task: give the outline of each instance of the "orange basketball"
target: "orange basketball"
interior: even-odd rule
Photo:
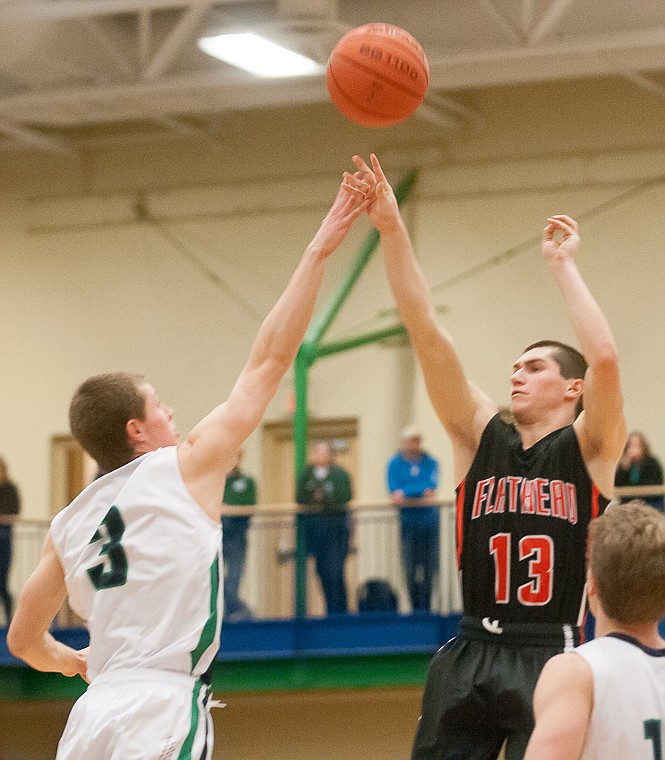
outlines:
[[[326,70],[326,82],[332,101],[341,113],[354,122],[367,127],[384,127],[396,124],[411,116],[425,97],[429,80],[429,65],[424,50],[415,38],[404,29],[385,23],[370,23],[351,30],[341,38],[331,53]]]

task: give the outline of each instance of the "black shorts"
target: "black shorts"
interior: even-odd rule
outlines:
[[[412,760],[495,760],[506,741],[506,760],[521,760],[534,726],[532,699],[538,677],[547,660],[579,643],[579,630],[570,626],[550,625],[501,624],[464,617],[461,622],[458,636],[448,642],[434,656],[430,664],[423,700],[422,712],[412,752]]]

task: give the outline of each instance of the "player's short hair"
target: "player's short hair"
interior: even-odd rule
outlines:
[[[591,522],[589,529],[589,561],[590,571],[596,583],[599,600],[605,613],[611,618],[625,624],[656,621],[665,618],[665,515],[641,500],[634,500],[628,503],[610,507],[603,515]]]
[[[141,386],[147,382],[142,374],[120,371],[93,376],[84,381],[77,389],[70,403],[69,418],[72,435],[96,461],[102,471],[108,472],[126,464],[134,458],[135,454],[130,444],[126,429],[127,422],[131,419],[143,420],[145,415],[146,396]]]
[[[548,347],[552,349],[551,356],[558,365],[562,376],[567,379],[574,378],[584,379],[588,367],[588,363],[581,352],[569,345],[556,340],[544,339],[531,344],[523,350],[523,354],[534,348],[544,347]],[[583,409],[583,396],[580,396],[576,406],[575,413],[576,418]]]

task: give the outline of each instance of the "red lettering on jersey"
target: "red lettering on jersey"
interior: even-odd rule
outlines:
[[[535,510],[535,494],[534,481],[524,479],[522,483],[520,491],[521,507],[521,514],[533,514]]]
[[[490,482],[488,490],[486,507],[485,508],[485,514],[493,513],[494,507],[491,500],[494,492],[495,478],[494,476],[490,478]]]
[[[547,488],[549,482],[548,479],[542,478],[536,478],[534,481],[534,487],[536,502],[536,513],[539,515],[549,516],[551,513],[550,507],[545,504],[549,501],[549,495]]]
[[[576,492],[576,488],[574,484],[566,483],[565,485],[566,491],[567,513],[568,521],[573,525],[577,524],[578,520],[578,514]]]
[[[567,513],[565,497],[565,489],[563,481],[559,480],[552,480],[550,483],[550,491],[551,513],[554,517],[565,519],[567,518]]]
[[[508,487],[509,512],[513,513],[517,511],[517,502],[518,486],[522,479],[521,477],[515,476],[508,476],[506,480]]]
[[[484,504],[487,502],[495,477],[477,481],[476,491],[474,497],[474,501],[472,510],[471,519],[476,519],[481,515]]]
[[[496,513],[503,513],[505,508],[505,504],[506,478],[500,478],[497,484],[496,497],[493,511]]]

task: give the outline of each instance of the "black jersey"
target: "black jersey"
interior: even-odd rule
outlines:
[[[465,615],[509,622],[581,625],[584,601],[586,541],[589,521],[603,512],[608,502],[589,478],[572,425],[552,432],[524,451],[519,432],[497,416],[491,419],[483,432],[478,451],[467,475],[457,489],[457,550]]]

